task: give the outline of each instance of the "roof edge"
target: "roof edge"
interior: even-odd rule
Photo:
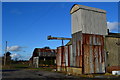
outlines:
[[[71,14],[75,12],[80,9],[88,10],[96,12],[105,13],[106,13],[106,11],[98,8],[90,7],[82,5],[76,4],[75,4],[71,7],[70,11],[70,15]]]

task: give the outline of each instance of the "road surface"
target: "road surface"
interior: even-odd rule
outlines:
[[[68,76],[62,73],[54,72],[39,70],[29,70],[25,69],[27,70],[24,69],[22,70],[3,70],[2,75],[2,80],[6,80],[6,79],[8,80],[12,79],[16,80],[19,79],[23,79],[28,80],[26,79],[30,80],[34,80],[37,79],[41,80],[41,79],[45,80],[52,79],[58,79],[62,78],[60,79],[71,78],[75,78],[77,77],[69,76]]]
[[[56,72],[45,71],[41,70],[32,70],[24,69],[22,70],[3,70],[2,75],[2,80],[120,80],[120,79],[116,78],[110,79],[105,78],[100,76],[100,77],[96,79],[97,78],[92,79],[88,78],[85,78],[73,76],[69,76],[65,74]]]

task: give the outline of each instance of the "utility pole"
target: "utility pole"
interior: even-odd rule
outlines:
[[[6,59],[7,47],[7,40],[6,42],[5,50],[4,61],[4,67],[6,64]]]

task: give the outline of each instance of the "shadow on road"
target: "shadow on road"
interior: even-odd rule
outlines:
[[[0,71],[5,72],[9,72],[16,71],[20,71],[18,70],[0,70]]]

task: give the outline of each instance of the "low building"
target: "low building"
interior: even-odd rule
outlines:
[[[43,66],[51,66],[56,65],[56,50],[54,49],[49,49],[39,48],[35,48],[33,52],[33,54],[30,60],[32,66],[36,67]]]
[[[110,33],[105,37],[105,41],[106,55],[106,70],[107,72],[111,72],[115,70],[116,71],[118,71],[119,70],[120,72],[120,33]]]

